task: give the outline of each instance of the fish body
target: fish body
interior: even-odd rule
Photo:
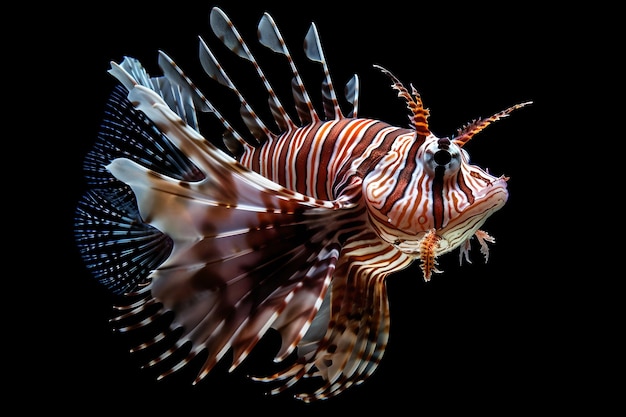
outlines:
[[[113,323],[122,333],[149,327],[167,313],[173,313],[173,321],[133,349],[142,350],[170,343],[146,365],[165,368],[161,376],[172,374],[203,352],[206,356],[195,381],[204,378],[227,352],[232,352],[231,370],[237,368],[271,327],[282,337],[275,359],[286,366],[273,375],[253,376],[255,380],[275,383],[272,393],[283,392],[306,377],[318,377],[319,388],[296,394],[304,402],[328,398],[369,377],[382,359],[389,336],[390,318],[385,282],[390,275],[418,262],[427,281],[437,271],[437,257],[456,249],[469,261],[470,239],[477,238],[485,258],[494,239],[481,229],[486,220],[508,201],[507,177],[493,175],[471,163],[463,146],[484,127],[528,103],[517,104],[486,119],[479,119],[460,129],[454,137],[439,138],[428,130],[428,113],[414,88],[409,92],[392,73],[379,66],[409,110],[409,127],[400,127],[358,115],[358,75],[346,84],[346,98],[352,110],[345,115],[340,106],[314,24],[305,37],[306,57],[321,64],[326,78],[322,85],[324,113],[317,113],[276,24],[268,13],[259,21],[259,42],[284,57],[294,73],[291,82],[296,119],[285,109],[248,47],[229,18],[217,7],[210,14],[211,27],[219,39],[236,54],[253,64],[267,92],[274,125],[268,125],[255,112],[204,41],[200,40],[200,63],[207,74],[238,96],[247,134],[241,134],[165,52],[158,54],[163,76],[151,77],[137,60],[127,57],[120,64],[112,62],[110,72],[120,83],[111,94],[98,138],[84,161],[88,190],[78,204],[74,235],[87,267],[102,284],[123,299]],[[209,142],[200,131],[198,112],[211,113],[224,126],[223,149]]]

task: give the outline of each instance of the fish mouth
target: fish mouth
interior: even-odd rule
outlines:
[[[506,184],[508,177],[500,177],[495,179],[482,190],[480,194],[475,195],[475,200],[469,207],[441,228],[422,231],[416,234],[396,229],[395,232],[402,232],[395,236],[395,241],[388,240],[398,250],[411,257],[418,258],[422,256],[424,240],[427,236],[436,243],[431,249],[433,254],[437,256],[451,251],[460,246],[482,227],[489,217],[502,208],[508,200],[509,194]]]
[[[509,194],[506,185],[506,179],[498,179],[491,186],[487,187],[483,195],[477,197],[473,205],[466,211],[437,232],[441,239],[438,248],[439,254],[449,252],[462,245],[476,233],[494,213],[500,210],[504,206],[508,199]]]
[[[508,199],[508,183],[509,177],[502,175],[487,183],[482,189],[476,196],[476,200],[484,200],[497,197],[504,200],[503,203]],[[502,194],[504,196],[498,197],[498,194]],[[481,204],[482,201],[479,202],[474,204]]]

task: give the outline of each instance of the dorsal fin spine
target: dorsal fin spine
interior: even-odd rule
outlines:
[[[274,52],[278,53],[286,57],[299,90],[303,97],[309,113],[310,120],[304,120],[301,116],[301,123],[303,124],[320,121],[320,119],[311,101],[308,93],[301,78],[298,70],[280,32],[271,15],[265,13],[261,19],[258,26],[259,42]]]
[[[336,95],[328,67],[323,51],[317,30],[316,25],[312,23],[305,38],[305,54],[310,60],[321,63],[323,67],[323,70],[329,95],[329,99],[334,110],[333,118],[338,119],[344,118],[338,103]]]
[[[350,102],[352,106],[352,110],[348,117],[356,118],[358,113],[358,105],[360,89],[359,88],[359,78],[357,74],[354,74],[352,78],[346,83],[345,90],[345,96],[348,102]]]
[[[158,63],[164,74],[167,74],[170,81],[174,82],[182,88],[187,88],[192,90],[195,103],[204,112],[211,112],[220,122],[228,132],[244,146],[250,146],[243,138],[208,99],[183,72],[167,54],[162,51],[159,51]],[[175,74],[168,70],[168,67],[175,70]],[[186,82],[186,87],[182,84]],[[178,78],[175,80],[172,78]]]
[[[250,117],[250,119],[243,118],[250,131],[258,142],[263,142],[268,139],[275,136],[266,126],[260,118],[259,118],[235,85],[223,69],[221,65],[212,52],[208,47],[202,38],[200,38],[200,49],[199,53],[201,64],[204,70],[210,77],[234,91],[238,98],[242,106],[242,111],[245,111]],[[252,126],[253,122],[256,126]]]
[[[211,26],[216,36],[233,52],[239,56],[251,62],[254,66],[258,75],[262,81],[267,92],[270,98],[270,107],[274,116],[275,121],[281,130],[289,130],[294,127],[293,122],[276,95],[266,76],[245,42],[228,16],[220,9],[216,7],[211,10],[210,19]]]

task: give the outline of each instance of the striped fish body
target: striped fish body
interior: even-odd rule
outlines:
[[[322,200],[348,199],[361,204],[366,215],[363,226],[374,230],[380,239],[412,257],[421,256],[420,245],[429,232],[436,230],[437,249],[432,252],[432,256],[449,252],[468,242],[489,216],[503,206],[508,196],[505,177],[494,177],[476,165],[470,165],[467,153],[447,138],[440,139],[431,134],[419,140],[415,130],[396,127],[374,119],[356,118],[344,118],[336,120],[321,122],[287,132],[259,147],[247,147],[240,160],[243,165],[288,188]]]
[[[389,335],[389,308],[384,280],[417,260],[427,281],[436,270],[438,256],[457,248],[467,258],[470,239],[476,237],[486,258],[491,237],[480,229],[489,216],[502,207],[507,199],[506,177],[495,177],[471,163],[463,145],[489,124],[528,103],[519,104],[488,118],[471,122],[451,138],[438,138],[428,129],[428,113],[415,89],[410,92],[389,72],[381,68],[410,111],[411,126],[404,128],[358,116],[358,76],[349,81],[347,99],[353,105],[350,115],[342,114],[314,24],[305,40],[306,56],[324,66],[324,118],[317,114],[272,17],[265,14],[258,25],[261,44],[286,57],[295,75],[292,84],[299,125],[289,116],[231,21],[220,9],[212,9],[210,20],[214,32],[234,53],[253,63],[270,96],[269,103],[279,133],[274,133],[257,115],[201,39],[199,60],[208,75],[240,97],[242,118],[251,135],[241,135],[169,57],[161,52],[158,60],[164,76],[150,77],[138,61],[128,57],[120,64],[112,63],[110,73],[121,82],[110,98],[97,142],[84,163],[89,190],[76,208],[75,236],[84,259],[95,278],[122,298],[113,325],[123,333],[143,329],[148,338],[133,349],[160,352],[146,365],[160,369],[162,378],[182,368],[203,352],[206,356],[195,382],[206,376],[228,351],[232,353],[231,369],[237,368],[271,327],[282,337],[275,359],[285,367],[272,375],[252,377],[275,385],[270,391],[277,394],[295,386],[304,377],[318,377],[318,389],[296,394],[304,402],[331,397],[371,376],[383,356]],[[225,127],[224,144],[230,154],[207,141],[198,127],[197,111],[212,113]],[[164,329],[158,326],[159,318],[173,312],[173,321]]]
[[[247,147],[240,160],[243,165],[286,187],[322,200],[334,200],[342,196],[351,195],[360,191],[354,189],[355,181],[362,181],[363,177],[372,169],[385,153],[389,151],[394,139],[400,135],[412,135],[412,130],[398,128],[377,120],[358,118],[342,118],[336,120],[322,121],[288,131],[258,147]]]

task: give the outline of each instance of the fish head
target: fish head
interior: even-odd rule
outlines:
[[[405,253],[415,257],[421,257],[426,236],[430,236],[436,243],[432,249],[433,254],[437,256],[459,247],[476,233],[490,216],[504,206],[508,198],[507,177],[491,175],[488,171],[470,163],[469,154],[453,139],[437,137],[431,134],[422,141],[416,141],[415,134],[398,138],[392,148],[368,174],[364,180],[363,190],[369,218],[372,225],[381,238]]]

